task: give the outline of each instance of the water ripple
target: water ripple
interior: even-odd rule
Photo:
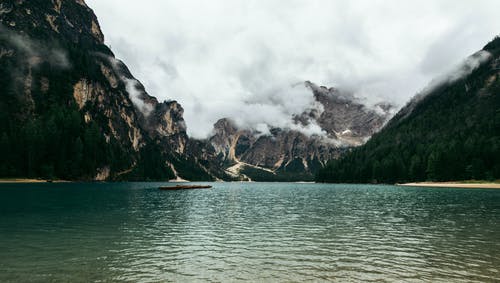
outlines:
[[[198,191],[162,192],[155,189],[159,184],[136,183],[132,184],[55,184],[24,188],[0,186],[0,282],[52,281],[57,282],[99,282],[114,281],[137,282],[219,282],[223,281],[280,282],[326,281],[347,282],[469,282],[500,281],[500,191],[484,190],[405,189],[387,186],[284,184],[251,184],[217,183],[214,190]]]

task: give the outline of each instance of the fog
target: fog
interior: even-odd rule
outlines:
[[[87,4],[96,12],[108,44],[116,55],[128,65],[136,78],[144,84],[149,94],[165,100],[171,99],[179,101],[185,109],[185,116],[190,136],[201,139],[210,134],[213,125],[219,118],[230,117],[240,125],[266,132],[267,125],[294,128],[290,115],[302,112],[314,103],[312,93],[301,83],[308,80],[320,85],[343,88],[372,103],[384,100],[401,106],[436,77],[441,75],[481,48],[500,31],[500,0],[465,1],[393,1],[269,0],[265,1],[223,0],[204,1],[146,0],[135,2],[112,0],[86,0]],[[312,134],[322,132],[318,126],[302,130]]]

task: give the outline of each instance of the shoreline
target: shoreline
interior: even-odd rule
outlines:
[[[395,186],[403,187],[407,187],[448,188],[457,188],[480,189],[500,189],[500,182],[496,181],[496,182],[467,181],[455,181],[457,182],[452,181],[448,182],[415,182],[409,183],[395,184]],[[53,183],[72,183],[72,181],[62,180],[48,180],[40,179],[18,178],[6,178],[4,179],[0,179],[0,184],[30,184]],[[170,180],[166,183],[184,183],[189,181]],[[315,182],[289,182],[292,183],[309,184]]]
[[[426,187],[449,188],[466,188],[491,189],[500,189],[500,183],[486,182],[482,183],[480,182],[474,183],[476,182],[416,182],[414,183],[396,184],[397,186],[410,187]]]
[[[0,179],[0,184],[22,184],[41,183],[68,183],[71,181],[59,180],[49,180],[38,179],[18,178],[13,178],[11,179]]]

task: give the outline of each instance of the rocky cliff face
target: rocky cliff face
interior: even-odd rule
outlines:
[[[222,179],[307,180],[327,160],[336,158],[350,147],[362,144],[386,122],[391,110],[390,105],[377,105],[373,108],[368,107],[348,93],[322,87],[306,82],[317,102],[316,106],[293,118],[297,126],[319,125],[325,133],[320,136],[308,136],[297,130],[273,128],[268,135],[237,128],[230,120],[223,119],[215,125],[214,134],[208,141],[191,140],[187,137],[182,107],[175,101],[160,101],[148,94],[141,83],[135,79],[125,64],[116,58],[112,52],[104,43],[104,37],[94,12],[81,0],[3,0],[0,4],[0,159],[0,176],[44,177],[49,178],[109,180],[159,180],[170,179],[207,180]]]
[[[390,104],[379,104],[369,107],[349,93],[344,93],[333,88],[319,87],[310,82],[305,82],[306,86],[310,89],[317,103],[315,107],[293,118],[297,125],[306,126],[312,123],[320,126],[325,135],[315,135],[309,136],[297,130],[273,128],[268,136],[257,132],[239,128],[228,119],[222,119],[214,125],[214,135],[208,140],[216,153],[221,166],[230,174],[240,179],[273,180],[309,180],[313,178],[313,174],[329,160],[337,158],[351,147],[358,146],[364,143],[376,132],[380,129],[391,116],[393,108]]]
[[[395,110],[394,106],[389,103],[378,103],[369,107],[367,102],[363,101],[356,97],[351,93],[333,88],[320,87],[310,82],[305,82],[306,86],[311,89],[316,101],[320,103],[320,108],[312,109],[296,119],[302,123],[307,123],[300,117],[308,116],[314,121],[331,137],[339,141],[339,143],[350,147],[362,145],[375,133],[380,130],[393,114]]]
[[[3,175],[38,176],[46,174],[61,178],[105,179],[157,179],[191,177],[195,179],[213,179],[212,174],[197,159],[187,154],[186,148],[189,142],[186,131],[182,107],[175,101],[160,102],[146,92],[143,86],[136,80],[123,62],[119,61],[104,43],[104,37],[96,17],[83,0],[5,0],[0,3],[0,61],[2,92],[0,104],[2,115],[8,122],[1,123],[0,134],[6,137],[8,147],[21,151],[16,145],[20,135],[29,140],[28,134],[21,134],[32,123],[42,132],[54,124],[58,133],[54,142],[61,143],[65,151],[64,158],[71,160],[73,151],[79,156],[76,161],[88,158],[87,153],[93,148],[98,148],[100,153],[89,161],[89,167],[80,172],[77,168],[73,173],[66,172],[59,158],[47,158],[45,151],[49,144],[43,147],[34,145],[35,158],[31,160],[26,156],[17,160],[5,160],[13,165],[6,169]],[[56,116],[75,116],[74,130],[70,133],[63,130],[65,117],[60,119]],[[96,133],[92,139],[84,134],[90,128]],[[152,163],[154,173],[147,172]]]

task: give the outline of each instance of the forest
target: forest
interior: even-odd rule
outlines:
[[[340,159],[331,161],[316,175],[316,180],[320,182],[363,183],[397,183],[417,181],[482,180],[495,180],[500,178],[500,66],[499,62],[500,38],[493,40],[484,49],[492,54],[492,58],[469,75],[452,83],[444,83],[435,89],[420,101],[409,115],[403,110],[390,121],[379,133],[374,135],[365,145],[351,150]]]
[[[101,128],[104,122],[97,119],[86,123],[73,97],[73,85],[82,77],[93,78],[99,81],[106,82],[94,57],[94,52],[110,52],[91,41],[82,41],[77,44],[51,37],[43,32],[37,33],[39,40],[34,44],[26,39],[25,45],[34,45],[27,48],[20,48],[13,45],[12,34],[4,31],[0,35],[0,49],[5,50],[14,50],[13,55],[0,57],[0,151],[0,178],[33,178],[79,180],[90,180],[95,178],[98,168],[109,167],[112,172],[124,172],[124,176],[112,176],[116,179],[139,180],[163,180],[173,178],[175,173],[163,162],[166,158],[153,142],[141,149],[139,153],[132,153],[130,149],[123,146],[111,136],[107,142]],[[46,50],[64,50],[71,65],[66,67],[47,58],[34,66],[29,60],[32,46],[44,46],[36,51],[42,54],[51,54]],[[133,166],[133,171],[127,170]],[[27,79],[30,83],[27,88]]]

